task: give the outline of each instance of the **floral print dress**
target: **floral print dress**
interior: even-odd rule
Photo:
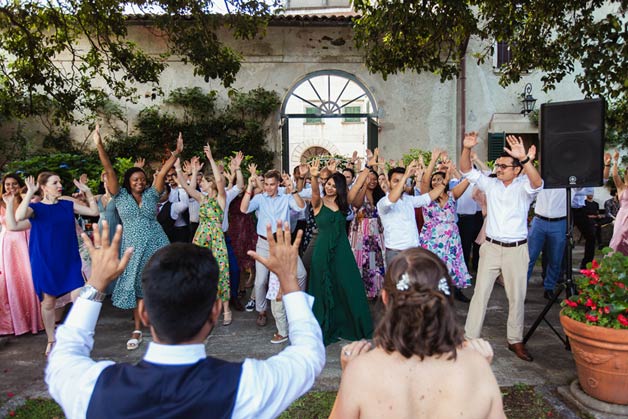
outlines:
[[[383,227],[378,216],[377,207],[371,204],[365,195],[363,206],[357,212],[350,226],[349,239],[354,256],[363,281],[367,297],[368,299],[376,298],[379,294],[383,286],[385,270],[384,256],[385,248],[384,244]]]
[[[193,243],[199,246],[210,249],[218,264],[219,268],[218,293],[218,298],[223,301],[229,301],[230,297],[230,285],[229,262],[225,238],[221,227],[224,212],[215,198],[204,197],[201,203],[199,213],[199,225],[194,236]]]
[[[150,187],[143,191],[141,205],[137,203],[133,196],[124,188],[120,188],[119,192],[113,198],[124,228],[122,238],[121,249],[125,251],[129,246],[134,248],[130,261],[125,270],[116,282],[112,296],[113,306],[123,309],[132,309],[136,307],[137,299],[144,298],[141,283],[141,274],[146,264],[156,251],[169,244],[169,240],[157,220],[157,205],[160,195],[154,187]]]
[[[454,282],[458,288],[465,288],[469,286],[471,278],[464,260],[459,232],[455,219],[455,214],[456,204],[451,192],[449,192],[447,201],[444,207],[441,208],[437,200],[432,201],[429,205],[422,207],[425,222],[421,230],[419,239],[421,247],[429,250],[441,258],[445,263]]]

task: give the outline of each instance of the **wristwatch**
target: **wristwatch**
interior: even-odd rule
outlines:
[[[101,302],[106,298],[106,294],[99,291],[91,285],[87,284],[81,288],[79,296],[85,299],[97,302]]]

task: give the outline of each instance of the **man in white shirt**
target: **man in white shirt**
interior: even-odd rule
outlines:
[[[171,168],[166,175],[166,180],[169,184],[171,188],[169,200],[173,206],[178,205],[185,204],[185,210],[178,213],[178,216],[175,220],[171,236],[168,237],[171,242],[191,242],[189,227],[189,213],[188,209],[189,205],[189,197],[186,191],[178,185],[175,168]]]
[[[208,249],[185,243],[176,243],[158,250],[148,263],[142,278],[145,305],[139,309],[142,321],[150,326],[153,339],[142,361],[137,365],[91,360],[90,354],[94,341],[94,331],[107,285],[122,272],[129,261],[133,249],[127,249],[120,261],[119,250],[121,231],[120,226],[110,246],[108,238],[108,227],[104,224],[102,241],[96,230],[93,245],[86,239],[94,270],[66,321],[57,331],[57,343],[50,355],[45,377],[50,393],[70,419],[131,417],[138,418],[170,417],[205,418],[213,414],[235,418],[275,418],[294,401],[310,389],[325,363],[325,352],[320,328],[311,310],[312,298],[300,290],[296,277],[299,237],[291,246],[289,226],[279,227],[276,242],[268,225],[270,256],[264,259],[253,252],[251,256],[278,275],[284,295],[284,302],[291,330],[291,345],[277,355],[263,361],[247,359],[240,363],[227,362],[206,356],[204,343],[219,317],[221,304],[216,300],[218,273],[217,263]]]
[[[422,177],[417,161],[413,161],[406,168],[396,167],[389,170],[388,179],[390,186],[390,192],[377,203],[378,213],[384,229],[384,241],[386,249],[386,264],[388,265],[393,258],[404,250],[419,246],[419,238],[414,209],[427,205],[444,191],[447,182],[443,182],[428,193],[418,196],[407,195],[403,193],[407,181],[411,176]]]
[[[522,360],[533,361],[523,344],[524,306],[527,283],[527,271],[529,260],[527,241],[527,216],[530,205],[538,192],[542,189],[543,183],[540,175],[532,163],[536,150],[532,145],[527,156],[522,140],[513,136],[508,136],[507,141],[510,147],[495,163],[497,178],[491,178],[472,168],[470,156],[471,149],[477,144],[477,133],[473,132],[465,135],[460,163],[461,173],[466,178],[486,194],[487,208],[486,240],[480,249],[480,258],[474,294],[471,301],[465,327],[465,335],[469,338],[479,338],[481,333],[487,306],[496,278],[502,273],[509,306],[507,329],[508,348]],[[525,177],[518,176],[523,172]]]

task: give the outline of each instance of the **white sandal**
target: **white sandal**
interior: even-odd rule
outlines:
[[[140,336],[137,338],[132,338],[128,340],[126,346],[128,351],[129,350],[134,350],[138,348],[141,343],[143,339],[143,336],[142,331],[138,330],[133,330],[132,335],[138,334]]]

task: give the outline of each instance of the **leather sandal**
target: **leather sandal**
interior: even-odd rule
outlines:
[[[230,311],[228,312],[224,312],[223,325],[224,326],[229,326],[232,322],[232,312]]]
[[[142,331],[138,330],[134,330],[131,335],[140,335],[136,338],[132,337],[132,338],[128,340],[126,346],[127,350],[133,350],[137,349],[142,342],[143,340],[143,335]]]

